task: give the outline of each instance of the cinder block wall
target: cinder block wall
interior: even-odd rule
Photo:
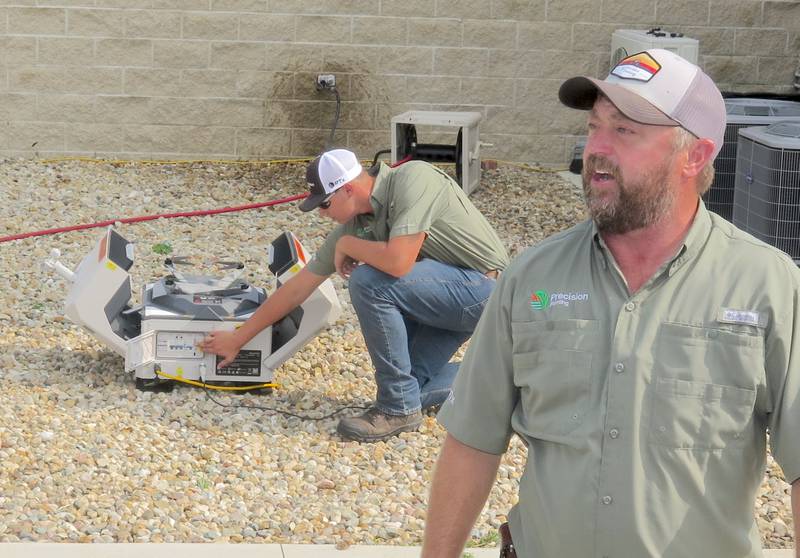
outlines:
[[[550,164],[567,162],[575,135],[582,133],[583,117],[558,105],[555,92],[564,78],[579,74],[604,76],[609,66],[611,33],[616,29],[661,26],[700,40],[701,65],[727,90],[790,92],[800,52],[800,5],[799,1],[703,0],[0,0],[0,156],[79,155],[136,158],[258,158],[314,155],[324,146],[334,116],[333,93],[315,91],[314,78],[319,73],[335,73],[343,105],[335,144],[350,146],[364,158],[389,145],[390,116],[409,110],[466,110],[482,112],[481,140],[492,144],[482,156]]]

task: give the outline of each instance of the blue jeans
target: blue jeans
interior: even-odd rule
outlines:
[[[450,358],[471,335],[496,282],[478,271],[460,268],[430,259],[424,259],[415,264],[411,271],[402,277],[396,278],[367,265],[359,265],[350,276],[349,291],[375,370],[377,388],[376,407],[388,415],[407,415],[443,402],[447,397],[458,369],[458,363],[449,363]]]

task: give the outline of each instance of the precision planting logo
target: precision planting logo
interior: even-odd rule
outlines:
[[[535,310],[541,310],[545,309],[549,307],[550,299],[549,295],[546,291],[542,290],[538,290],[531,294],[531,307]]]
[[[569,306],[571,302],[581,302],[588,301],[590,295],[586,292],[559,292],[551,294],[544,290],[537,290],[530,295],[531,304],[532,310],[542,310],[556,306]]]

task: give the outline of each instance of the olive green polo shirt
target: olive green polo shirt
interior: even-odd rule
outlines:
[[[334,258],[336,242],[342,235],[353,235],[366,240],[387,241],[394,237],[426,232],[426,237],[421,247],[420,256],[456,266],[480,271],[503,270],[508,263],[509,257],[496,232],[459,186],[444,172],[426,162],[412,161],[395,168],[382,164],[376,177],[370,200],[373,213],[359,215],[347,223],[337,226],[329,235],[307,267],[316,274],[326,276],[335,272]]]
[[[485,452],[501,454],[515,432],[528,446],[527,462],[519,487],[519,502],[508,515],[519,558],[761,557],[759,535],[753,515],[754,500],[765,470],[766,431],[770,433],[771,450],[790,483],[800,476],[800,273],[789,257],[709,213],[701,203],[682,247],[637,293],[630,295],[617,265],[589,220],[550,238],[514,260],[498,282],[470,344],[454,386],[453,396],[444,404],[438,418],[457,440]]]

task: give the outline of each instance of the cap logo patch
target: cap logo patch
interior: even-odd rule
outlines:
[[[661,66],[651,55],[646,52],[642,52],[623,59],[612,69],[611,74],[623,79],[628,79],[646,82],[650,81],[660,70]]]

